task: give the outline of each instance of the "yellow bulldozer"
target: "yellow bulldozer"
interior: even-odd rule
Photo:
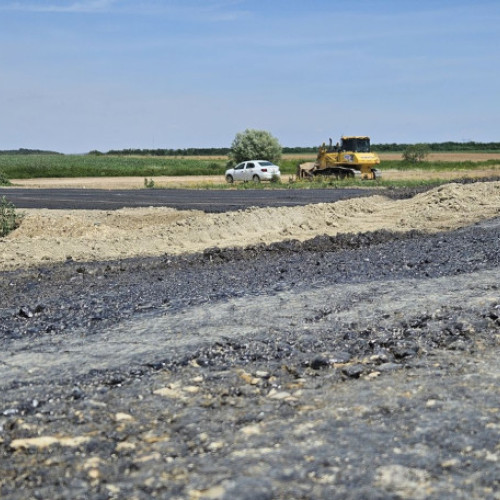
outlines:
[[[316,161],[299,165],[296,176],[300,179],[312,179],[316,176],[327,176],[339,179],[349,178],[372,179],[377,179],[381,177],[381,171],[374,167],[380,164],[380,159],[376,154],[371,152],[370,145],[370,138],[366,136],[343,136],[335,146],[332,145],[332,139],[329,140],[329,144],[327,147],[324,142],[319,149]]]

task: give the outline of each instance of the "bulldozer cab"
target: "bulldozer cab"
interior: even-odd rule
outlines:
[[[370,138],[365,136],[358,136],[356,137],[342,137],[340,144],[340,151],[344,152],[345,151],[351,152],[366,153],[370,153]]]

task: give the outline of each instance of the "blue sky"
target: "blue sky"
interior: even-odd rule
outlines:
[[[268,130],[285,146],[314,146],[343,134],[370,135],[373,143],[464,141],[500,141],[500,2],[496,0],[303,0],[0,0],[0,149],[37,148],[71,153],[128,148],[229,147],[236,133],[251,128]]]

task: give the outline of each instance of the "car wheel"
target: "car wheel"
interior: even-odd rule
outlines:
[[[253,177],[253,182],[258,183],[260,183],[260,179],[258,175],[255,174]]]
[[[232,184],[234,181],[233,177],[231,176],[233,175],[227,175],[226,178],[227,183]]]

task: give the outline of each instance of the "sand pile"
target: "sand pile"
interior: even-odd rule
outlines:
[[[500,182],[467,184],[448,184],[407,200],[391,200],[382,196],[355,199],[329,204],[319,204],[300,207],[252,208],[242,211],[208,215],[199,211],[179,211],[169,208],[124,209],[116,211],[97,211],[25,210],[23,222],[18,229],[0,241],[0,271],[74,259],[80,261],[118,259],[141,255],[148,256],[197,252],[210,247],[244,246],[259,243],[269,243],[290,239],[305,240],[321,234],[355,233],[385,229],[400,231],[415,229],[431,232],[453,229],[500,215]]]

